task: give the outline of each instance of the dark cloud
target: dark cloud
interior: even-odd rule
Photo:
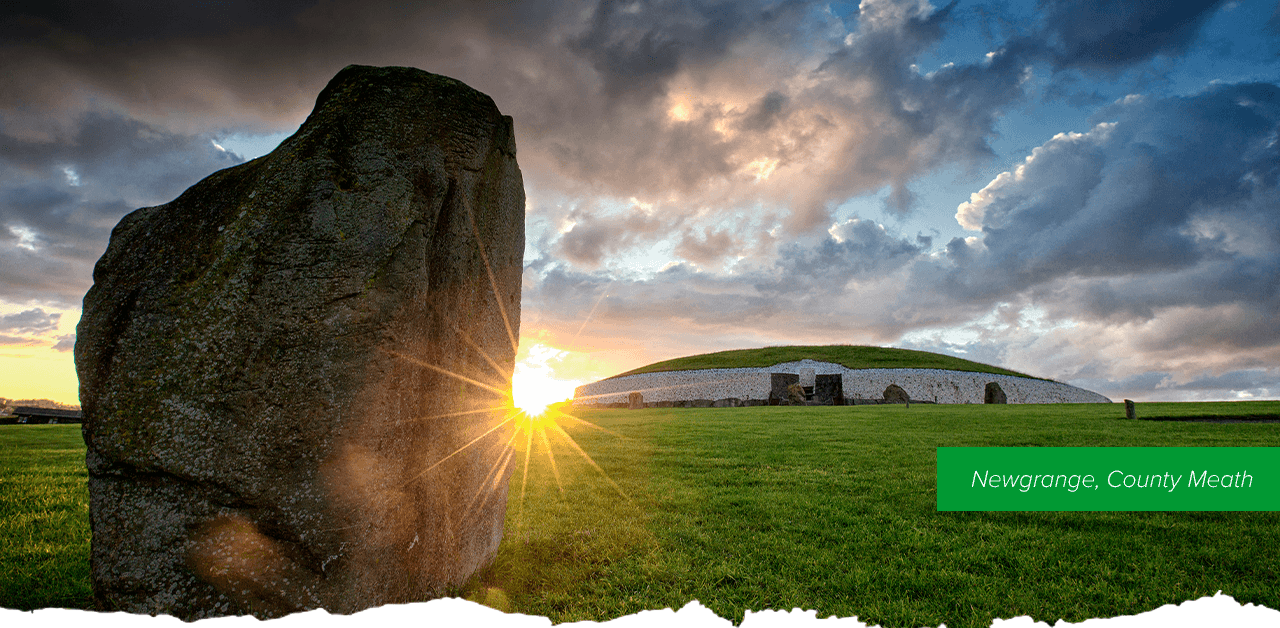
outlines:
[[[128,117],[190,136],[216,129],[277,130],[296,127],[324,83],[348,62],[413,65],[460,78],[494,97],[504,112],[515,116],[523,166],[557,172],[561,189],[654,201],[676,193],[690,212],[703,207],[725,210],[756,203],[789,208],[793,231],[825,229],[830,208],[851,197],[893,185],[892,208],[904,212],[914,204],[906,183],[949,160],[983,158],[991,154],[985,143],[999,109],[1019,97],[1020,68],[1001,63],[951,67],[924,78],[912,69],[910,60],[941,40],[955,4],[930,12],[920,5],[866,2],[852,34],[820,4],[795,1],[718,2],[684,1],[359,3],[343,1],[286,4],[243,20],[248,4],[229,2],[198,9],[169,3],[133,20],[128,9],[98,21],[62,8],[21,5],[11,21],[46,25],[0,45],[0,111],[14,136],[45,139],[66,134],[73,116],[105,107],[126,111]],[[800,74],[820,66],[810,80],[795,81]]]
[[[1217,375],[1200,377],[1191,381],[1170,386],[1174,390],[1219,392],[1220,391],[1256,393],[1262,391],[1271,391],[1280,390],[1280,374],[1274,369],[1251,369],[1233,371]]]
[[[743,10],[757,10],[753,3],[730,2],[688,2],[668,0],[601,0],[594,9],[588,29],[570,42],[570,48],[589,60],[603,80],[604,95],[611,100],[626,99],[643,104],[665,94],[667,83],[684,65],[697,63],[723,56],[734,40],[755,29]]]
[[[994,156],[988,142],[1000,113],[1023,98],[1024,63],[1015,55],[996,55],[981,63],[958,64],[950,63],[929,74],[919,74],[913,61],[940,41],[956,3],[926,14],[916,5],[877,2],[864,4],[859,19],[859,30],[844,47],[833,53],[819,68],[819,74],[836,78],[835,85],[860,82],[873,88],[853,99],[835,89],[824,94],[824,100],[835,103],[838,120],[861,131],[847,136],[839,151],[844,167],[832,171],[830,178],[820,182],[822,195],[799,209],[798,225],[820,226],[827,220],[826,202],[859,195],[891,185],[886,207],[892,212],[907,213],[916,203],[907,183],[947,162],[976,163]]]
[[[1055,76],[1050,84],[1046,87],[1044,97],[1045,101],[1059,101],[1075,107],[1097,107],[1109,101],[1106,97],[1094,89],[1082,88],[1083,80],[1074,73],[1062,73]]]
[[[246,24],[273,30],[292,27],[298,11],[317,4],[317,0],[282,0],[266,3],[249,0],[219,0],[211,2],[187,2],[178,0],[138,3],[125,0],[101,0],[89,3],[66,0],[14,0],[6,4],[6,16],[0,23],[0,36],[12,43],[32,44],[64,40],[63,45],[72,45],[74,39],[113,44],[125,44],[165,39],[224,35],[245,28]]]
[[[708,227],[699,234],[691,230],[685,231],[675,249],[676,254],[689,261],[705,266],[716,266],[726,257],[739,251],[741,244],[729,231],[713,229]]]
[[[773,128],[785,114],[784,110],[790,100],[788,96],[778,91],[769,91],[753,105],[739,123],[739,129],[750,132],[766,132]]]
[[[565,230],[553,246],[559,256],[582,267],[593,269],[599,267],[606,259],[634,247],[649,243],[666,234],[677,225],[652,214],[643,207],[633,206],[621,214],[604,213],[592,206],[574,208],[564,218]]]
[[[78,120],[73,133],[61,139],[41,141],[20,138],[0,132],[6,150],[0,154],[0,231],[8,245],[0,249],[0,297],[20,302],[32,299],[52,301],[75,307],[91,283],[91,267],[105,249],[112,228],[128,211],[170,201],[192,184],[216,170],[243,162],[238,156],[216,147],[208,136],[181,135],[117,115],[95,113]]]
[[[1182,305],[1207,306],[1237,302],[1268,306],[1277,300],[1275,276],[1280,273],[1280,258],[1273,254],[1280,239],[1280,217],[1274,210],[1280,197],[1277,187],[1280,151],[1274,140],[1280,124],[1279,88],[1268,83],[1218,87],[1198,96],[1160,100],[1131,99],[1099,114],[1114,118],[1084,133],[1061,134],[1035,150],[1019,168],[1001,175],[961,207],[956,217],[967,227],[982,226],[981,241],[952,241],[947,250],[955,266],[945,287],[956,297],[993,298],[1072,278],[1095,278],[1088,282],[1040,294],[1076,314],[1102,318],[1151,317],[1154,308]]]
[[[1197,38],[1203,25],[1222,4],[1224,0],[1190,0],[1173,3],[1139,2],[1117,2],[1113,0],[1040,0],[1039,9],[1043,16],[1043,28],[1035,37],[1035,45],[1024,40],[1023,45],[1042,46],[1058,69],[1075,68],[1090,70],[1118,70],[1148,60],[1157,55],[1174,56],[1182,54]]]
[[[826,291],[843,292],[850,279],[889,275],[910,263],[927,250],[921,243],[892,235],[883,226],[868,220],[851,219],[832,228],[832,237],[824,239],[815,246],[807,246],[797,243],[788,244],[781,247],[778,264],[778,281],[770,291],[791,292],[802,288],[809,289],[822,288]]]
[[[1280,374],[1274,369],[1242,369],[1225,372],[1217,375],[1200,374],[1180,383],[1174,373],[1163,371],[1148,371],[1115,380],[1100,378],[1089,378],[1078,380],[1076,385],[1103,392],[1115,400],[1128,399],[1142,401],[1244,400],[1255,398],[1275,397],[1280,388]],[[1139,408],[1140,418],[1143,411]]]
[[[48,313],[38,307],[17,313],[6,315],[0,315],[0,332],[32,334],[40,334],[56,330],[61,316],[61,313]]]
[[[1133,69],[1132,78],[1188,51],[1221,3],[1042,2],[1037,16],[1016,15],[1002,6],[865,0],[854,10],[795,0],[564,0],[403,3],[333,0],[260,4],[241,2],[77,5],[60,1],[5,5],[0,30],[0,300],[78,305],[113,224],[134,208],[166,202],[205,175],[243,160],[212,143],[231,134],[292,131],[304,119],[323,85],[346,64],[408,65],[459,78],[492,97],[513,118],[531,204],[524,313],[564,337],[649,345],[636,351],[673,353],[787,342],[891,342],[941,326],[962,326],[981,346],[936,337],[930,345],[1008,365],[1022,360],[1038,374],[1119,383],[1131,373],[1150,371],[1192,383],[1200,374],[1246,372],[1280,353],[1280,257],[1276,87],[1266,83],[1221,86],[1183,98],[1137,98],[1106,106],[1108,89],[1095,81]],[[975,233],[932,251],[934,238],[905,236],[841,206],[852,197],[884,194],[887,213],[904,216],[933,199],[919,179],[942,168],[989,165],[999,120],[1037,93],[1028,65],[1055,70],[1043,95],[1053,106],[1101,107],[1092,125],[1043,142],[1029,161],[980,191],[961,215]],[[986,27],[991,56],[944,59],[955,33]],[[674,257],[662,273],[636,271],[636,256],[668,255]],[[1195,351],[1194,366],[1171,367],[1178,351]],[[1130,362],[1105,358],[1118,343],[1135,356]]]

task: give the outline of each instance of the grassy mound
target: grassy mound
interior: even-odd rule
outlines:
[[[786,346],[724,351],[678,358],[655,363],[614,376],[618,377],[646,373],[703,369],[740,368],[759,368],[805,359],[839,364],[852,369],[891,368],[937,369],[996,374],[1041,379],[1006,369],[946,355],[914,350],[866,346],[831,345],[827,346]]]

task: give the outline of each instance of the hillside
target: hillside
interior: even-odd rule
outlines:
[[[704,369],[769,367],[775,364],[806,359],[839,364],[851,369],[894,368],[935,369],[998,374],[1039,379],[1025,374],[998,367],[941,354],[905,349],[865,346],[830,345],[826,346],[787,346],[734,350],[689,356],[655,363],[614,376],[619,377],[644,373]]]

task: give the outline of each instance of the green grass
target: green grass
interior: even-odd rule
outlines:
[[[85,448],[78,425],[2,425],[0,429],[0,607],[23,610],[51,607],[92,608],[92,594],[89,576],[89,538],[87,473],[85,467]]]
[[[1266,418],[1271,419],[1280,418],[1280,402],[1262,402],[1216,402],[1182,403],[1167,402],[1163,403],[1138,403],[1135,408],[1139,419],[1164,420],[1181,418],[1196,419],[1209,417]]]
[[[1006,369],[946,355],[903,349],[865,346],[831,345],[827,346],[788,346],[726,351],[690,356],[659,362],[623,373],[614,377],[645,373],[700,369],[768,367],[780,363],[809,359],[839,364],[852,369],[887,368],[923,368],[999,374],[1024,377],[1031,376]]]
[[[567,419],[560,422],[600,468],[583,461],[567,443],[551,438],[561,490],[541,445],[535,445],[526,482],[522,465],[512,475],[504,540],[495,562],[464,595],[506,611],[549,616],[553,621],[604,620],[648,609],[679,608],[695,598],[723,617],[740,622],[745,610],[804,608],[886,626],[989,626],[992,618],[1026,615],[1045,622],[1133,614],[1223,591],[1239,601],[1280,609],[1280,513],[1220,512],[979,513],[935,511],[935,448],[939,446],[1272,446],[1280,444],[1280,424],[1123,421],[1121,404],[1076,405],[783,407],[574,411],[608,432]],[[0,500],[4,524],[0,553],[0,607],[90,606],[83,447],[76,426],[5,426],[0,429]],[[1138,404],[1139,416],[1175,412],[1247,415],[1280,414],[1280,402],[1222,404]]]
[[[1280,425],[1124,421],[1120,404],[1075,405],[783,407],[582,411],[577,415],[617,434],[579,427],[570,432],[629,497],[624,500],[599,472],[557,447],[556,464],[566,485],[560,494],[544,457],[533,463],[520,519],[521,469],[513,478],[506,534],[496,562],[471,597],[506,610],[549,617],[554,621],[603,620],[648,609],[681,607],[693,598],[737,623],[746,610],[802,608],[885,626],[989,626],[993,618],[1026,615],[1047,622],[1133,614],[1223,591],[1240,602],[1280,607],[1280,513],[1262,512],[935,512],[935,448],[939,446],[1273,446],[1280,443]],[[1233,414],[1276,413],[1280,403],[1232,404],[1218,409]]]

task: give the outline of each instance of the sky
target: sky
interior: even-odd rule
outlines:
[[[461,80],[487,94],[513,119],[527,198],[520,365],[571,387],[663,359],[720,350],[789,344],[858,344],[902,347],[951,354],[1077,385],[1119,400],[1280,399],[1280,6],[1272,0],[1161,3],[1100,0],[1013,2],[886,0],[852,2],[583,0],[402,2],[339,0],[160,2],[17,0],[0,9],[0,396],[77,402],[72,351],[82,300],[115,223],[134,209],[166,203],[207,175],[267,153],[300,126],[327,81],[347,64],[412,66]]]

